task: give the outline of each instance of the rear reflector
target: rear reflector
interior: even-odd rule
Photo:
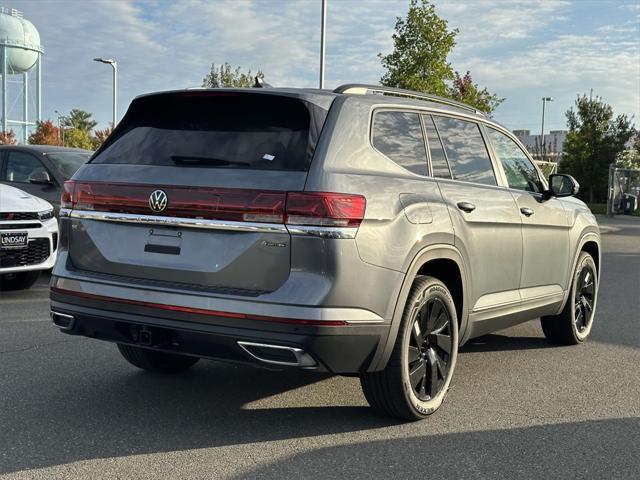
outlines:
[[[270,223],[316,226],[355,227],[359,226],[364,217],[366,204],[365,198],[359,195],[325,192],[293,192],[223,188],[171,186],[154,186],[135,184],[66,181],[64,185],[60,207],[81,210],[191,218],[245,222]],[[167,200],[163,210],[153,209],[150,200],[151,194],[157,190],[162,190],[166,195]]]
[[[347,325],[347,321],[337,320],[325,320],[303,319],[288,318],[257,315],[233,312],[229,312],[206,309],[182,306],[171,305],[111,297],[83,292],[69,290],[57,287],[51,287],[51,292],[104,302],[132,305],[170,311],[237,319],[261,321],[276,323],[321,326],[343,326]]]

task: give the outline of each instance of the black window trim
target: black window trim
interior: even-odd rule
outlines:
[[[508,189],[510,190],[504,173],[491,144],[487,140],[487,135],[485,131],[485,127],[490,127],[506,135],[518,145],[533,164],[539,175],[545,189],[549,189],[547,180],[529,153],[513,133],[501,125],[493,122],[487,118],[480,118],[460,112],[447,111],[431,107],[412,106],[404,105],[401,106],[380,104],[372,107],[370,111],[369,132],[369,139],[371,147],[382,155],[385,155],[374,148],[372,141],[373,127],[373,118],[376,112],[380,110],[387,110],[409,112],[414,112],[425,115],[450,117],[477,123],[480,129],[487,147],[494,171],[496,175],[497,185],[491,185],[452,179],[439,178],[436,180],[446,181],[461,182],[486,187]],[[424,178],[435,178],[433,177],[425,177],[406,170],[409,174]]]
[[[369,141],[371,148],[394,164],[403,169],[407,173],[416,177],[424,179],[427,178],[434,178],[430,176],[430,167],[429,154],[421,115],[422,111],[410,108],[406,109],[402,108],[388,107],[382,107],[373,109],[369,124]],[[373,142],[374,127],[375,117],[378,112],[387,112],[410,113],[417,114],[420,122],[422,136],[423,138],[423,147],[425,154],[425,158],[427,175],[423,175],[412,172],[396,162],[378,149],[375,146]]]
[[[449,170],[450,178],[446,178],[438,177],[433,176],[433,170],[429,144],[428,141],[428,136],[426,130],[426,126],[423,133],[427,147],[429,166],[429,170],[431,178],[437,178],[445,180],[454,180],[453,174],[447,153],[442,142],[439,130],[432,117],[432,113],[420,115],[422,120],[424,124],[424,116],[429,117],[430,122],[431,121],[434,128],[443,153],[448,170]]]

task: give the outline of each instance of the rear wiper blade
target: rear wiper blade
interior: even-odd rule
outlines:
[[[246,166],[251,166],[251,163],[238,161],[197,155],[182,155],[172,154],[170,157],[174,163],[181,165],[191,165],[198,166],[202,165],[215,166],[239,165]]]

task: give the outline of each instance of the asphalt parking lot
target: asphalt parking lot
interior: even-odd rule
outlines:
[[[603,227],[604,258],[598,312],[589,343],[576,347],[551,346],[544,340],[537,320],[476,340],[462,348],[451,392],[443,408],[428,420],[407,424],[380,417],[368,409],[357,379],[298,372],[282,373],[201,361],[191,372],[174,378],[140,372],[122,360],[114,345],[61,334],[49,324],[46,277],[29,292],[0,292],[0,478],[279,478],[461,478],[638,478],[640,474],[640,219],[618,217],[613,220],[599,219]]]

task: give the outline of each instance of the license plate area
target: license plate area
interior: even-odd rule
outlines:
[[[27,248],[28,244],[28,232],[4,232],[0,234],[0,250],[7,250],[22,249]]]

